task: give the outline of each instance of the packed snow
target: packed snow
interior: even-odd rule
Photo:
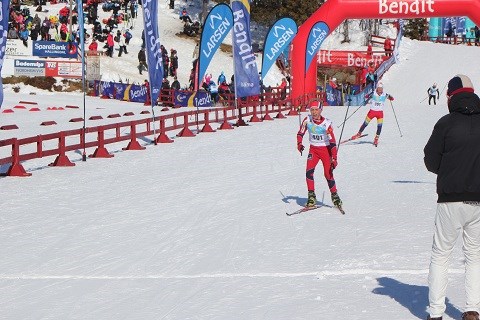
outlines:
[[[122,144],[106,146],[116,157],[81,161],[80,151],[67,154],[77,166],[65,168],[47,167],[54,157],[26,161],[21,164],[32,176],[27,178],[1,177],[0,195],[3,202],[0,227],[0,319],[360,319],[425,319],[427,315],[427,278],[436,202],[435,176],[427,172],[423,164],[423,148],[436,121],[446,113],[445,84],[457,73],[467,74],[479,86],[480,71],[471,65],[478,57],[478,48],[428,43],[403,39],[398,62],[382,78],[385,91],[396,97],[392,104],[387,104],[382,134],[377,149],[372,144],[376,126],[375,120],[366,129],[367,137],[339,146],[339,165],[334,174],[346,213],[344,217],[333,206],[320,166],[316,173],[316,194],[323,207],[303,214],[289,217],[284,213],[294,211],[306,202],[305,166],[306,155],[301,156],[296,149],[296,136],[300,118],[277,119],[230,130],[199,134],[194,138],[174,138],[175,143],[152,145],[147,138],[140,141],[148,148],[142,151],[121,151]],[[17,94],[7,88],[3,109],[12,107],[23,100],[39,102],[40,112],[16,111],[10,114],[0,113],[0,125],[16,123],[18,136],[34,136],[46,129],[38,125],[45,119],[57,120],[56,130],[69,129],[68,119],[84,115],[82,108],[47,112],[47,106],[82,105],[82,95],[21,92]],[[463,310],[463,257],[459,243],[452,257],[446,319],[459,319]],[[142,105],[87,97],[87,114],[146,110]],[[340,138],[347,107],[326,107],[322,113],[334,122],[336,138]],[[341,140],[356,133],[368,111],[362,107],[346,123]],[[427,90],[435,81],[442,91],[438,104],[430,107],[426,100]],[[0,140],[16,132],[0,131]],[[350,107],[348,115],[357,108]]]

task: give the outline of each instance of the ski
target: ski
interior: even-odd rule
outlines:
[[[316,205],[312,207],[303,207],[293,212],[289,213],[287,211],[286,215],[289,216],[300,214],[305,212],[313,210],[321,207],[321,205]]]
[[[302,207],[299,209],[295,211],[290,213],[288,211],[286,214],[287,216],[291,216],[307,212],[324,206],[321,205],[316,205],[312,207]],[[345,215],[345,211],[343,210],[342,206],[333,206],[338,209],[342,215]]]
[[[345,215],[345,211],[343,209],[341,205],[335,205],[335,207],[343,214],[341,215]]]
[[[359,137],[354,139],[350,138],[342,141],[339,143],[342,144],[352,141],[356,140],[360,138],[362,138],[366,136],[368,136],[368,134],[363,134]]]

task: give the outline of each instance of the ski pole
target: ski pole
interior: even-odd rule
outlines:
[[[347,117],[350,106],[351,98],[348,98],[347,111],[346,109],[345,117],[341,131],[337,146],[337,152],[339,151],[340,145],[340,141],[341,141],[345,125],[346,120],[347,122]]]
[[[448,83],[448,81],[444,86],[441,92],[440,91],[440,96],[442,94],[446,87]]]
[[[389,100],[394,114],[397,125],[398,128],[400,133],[400,137],[403,137],[398,121],[393,105],[393,104],[391,100]]]
[[[344,125],[346,121],[358,111],[363,105],[360,105],[353,113],[344,120],[344,122],[343,122],[338,126],[336,127],[339,128],[340,128],[340,126]],[[350,103],[350,100],[349,101]]]
[[[419,102],[421,103],[425,101],[428,97],[429,96],[426,97],[422,100]]]

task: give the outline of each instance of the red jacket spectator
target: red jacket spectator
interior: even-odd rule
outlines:
[[[367,56],[372,57],[373,53],[372,45],[370,42],[367,47]]]
[[[61,16],[68,17],[69,13],[69,10],[67,6],[63,7],[65,8],[60,9],[59,14]]]
[[[97,51],[98,47],[98,44],[94,39],[90,45],[89,45],[88,49],[91,51]]]
[[[391,56],[392,54],[392,46],[393,46],[391,41],[389,37],[387,37],[384,42],[384,48],[386,56]]]
[[[62,23],[60,28],[60,32],[68,33],[68,29],[67,24],[63,23]]]
[[[110,32],[107,37],[107,44],[109,47],[113,47],[114,45],[114,41],[113,36]]]

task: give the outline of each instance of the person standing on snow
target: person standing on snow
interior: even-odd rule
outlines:
[[[297,149],[301,154],[304,149],[302,142],[304,134],[308,131],[310,145],[306,167],[306,182],[308,190],[308,199],[305,207],[314,207],[317,201],[315,193],[314,176],[315,169],[319,161],[321,161],[324,169],[324,175],[327,181],[331,194],[333,204],[338,207],[342,206],[342,201],[338,195],[336,185],[333,174],[333,170],[337,167],[337,148],[332,123],[329,119],[324,118],[322,115],[323,106],[319,105],[310,106],[310,114],[303,120],[297,135]]]
[[[218,83],[219,85],[225,83],[226,83],[226,77],[223,70],[222,72],[221,70],[221,73],[218,78]]]
[[[448,82],[447,96],[449,113],[440,119],[435,125],[431,136],[424,149],[424,160],[427,170],[437,175],[437,191],[438,197],[433,241],[428,279],[429,289],[429,320],[441,320],[446,309],[445,301],[448,279],[448,271],[449,259],[454,248],[458,236],[462,233],[465,268],[465,277],[464,281],[466,297],[465,311],[461,320],[478,320],[480,309],[480,160],[480,98],[475,94],[471,80],[466,75],[457,75]]]
[[[145,70],[149,71],[148,70],[148,67],[146,59],[145,47],[142,47],[138,53],[138,59],[139,63],[138,67],[140,75],[142,75],[142,71]]]
[[[372,119],[375,118],[377,119],[377,129],[373,144],[377,146],[383,123],[383,111],[386,99],[393,100],[395,99],[389,94],[383,92],[383,83],[379,82],[376,89],[368,103],[370,109],[366,117],[357,134],[351,137],[351,141],[360,138],[364,130]]]
[[[388,37],[387,37],[384,42],[384,46],[385,54],[387,57],[392,56],[393,49],[393,45],[391,39]]]
[[[428,100],[428,104],[431,105],[431,101],[433,97],[433,102],[435,106],[436,104],[436,99],[439,99],[439,94],[440,94],[436,83],[434,83],[427,91],[427,92],[429,96]]]
[[[122,55],[122,53],[128,54],[127,49],[126,43],[125,40],[125,36],[119,31],[117,31],[118,41],[119,48],[119,52],[118,57],[121,57]]]

